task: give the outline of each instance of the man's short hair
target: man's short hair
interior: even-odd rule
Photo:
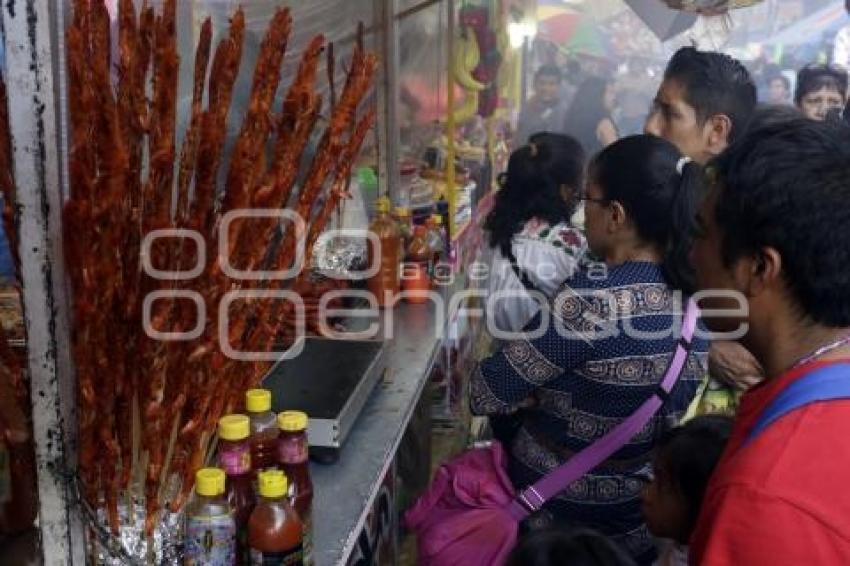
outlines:
[[[562,78],[562,74],[560,70],[557,66],[553,65],[543,65],[537,69],[534,77],[535,81],[543,77],[550,77],[555,78],[557,82],[561,82]]]
[[[700,51],[692,47],[683,47],[676,52],[668,64],[663,78],[678,81],[684,88],[686,102],[694,108],[699,122],[703,123],[711,117],[720,114],[727,116],[733,124],[729,136],[729,143],[733,142],[745,129],[757,102],[757,94],[756,87],[747,69],[736,59],[721,53]]]
[[[850,221],[850,131],[847,127],[798,118],[752,130],[709,165],[721,190],[715,213],[720,232],[723,261],[728,266],[741,257],[755,255],[766,246],[776,249],[782,256],[782,274],[802,315],[819,324],[831,327],[850,327],[850,232],[847,228]]]

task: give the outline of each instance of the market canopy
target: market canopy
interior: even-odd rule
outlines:
[[[838,29],[846,20],[846,12],[843,3],[836,3],[821,9],[778,33],[766,39],[765,43],[772,45],[801,45],[820,40],[822,34]],[[817,29],[818,35],[812,32]]]
[[[555,44],[570,52],[603,57],[609,54],[609,42],[603,33],[598,29],[597,18],[597,4],[592,7],[576,8],[566,6],[562,1],[557,3],[539,4],[537,13],[538,21],[538,37]]]

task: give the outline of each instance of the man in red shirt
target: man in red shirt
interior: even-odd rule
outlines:
[[[744,323],[749,328],[741,340],[765,369],[766,380],[744,395],[729,445],[709,485],[690,550],[691,565],[792,565],[850,565],[850,400],[819,401],[787,413],[748,441],[747,436],[773,399],[789,385],[818,368],[850,360],[850,132],[802,119],[754,130],[708,166],[713,188],[698,218],[699,229],[692,256],[701,290],[735,290],[747,298],[749,309],[738,316],[712,316],[708,309],[736,308],[735,300],[714,297],[700,302],[711,330],[730,333]]]

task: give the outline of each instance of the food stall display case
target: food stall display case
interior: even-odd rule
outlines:
[[[444,258],[456,274],[449,286],[440,287],[444,301],[422,305],[400,304],[379,314],[380,341],[369,341],[370,355],[356,371],[349,396],[310,431],[318,446],[337,450],[334,465],[313,465],[316,564],[395,563],[398,537],[397,452],[437,360],[443,355],[455,380],[446,389],[443,417],[456,418],[465,402],[464,385],[480,323],[451,310],[450,293],[477,288],[464,267],[482,257],[481,225],[491,202],[495,173],[507,157],[500,141],[511,114],[519,69],[515,53],[502,52],[513,63],[502,84],[490,77],[488,111],[467,123],[455,97],[459,31],[474,24],[466,16],[487,13],[486,36],[507,49],[505,30],[513,1],[462,2],[451,0],[321,0],[300,3],[257,0],[96,1],[92,19],[80,18],[76,8],[88,2],[21,0],[4,4],[2,16],[12,173],[17,190],[14,203],[21,295],[38,493],[38,551],[45,564],[84,564],[95,556],[107,563],[162,563],[163,541],[138,547],[128,547],[111,530],[140,510],[129,489],[92,498],[82,462],[90,461],[93,449],[106,449],[97,462],[143,483],[147,464],[134,431],[131,467],[123,444],[92,447],[93,413],[104,414],[103,407],[87,397],[81,353],[95,347],[84,332],[105,316],[97,289],[120,303],[119,283],[91,281],[85,243],[97,243],[89,252],[135,254],[142,242],[125,249],[121,222],[104,212],[127,186],[103,181],[102,192],[80,199],[81,142],[86,126],[115,135],[93,145],[100,168],[123,166],[120,139],[137,126],[145,148],[134,154],[140,175],[157,169],[166,178],[156,199],[164,224],[149,228],[188,228],[176,222],[202,193],[212,199],[208,214],[217,215],[232,205],[229,189],[239,179],[230,167],[239,155],[248,170],[275,166],[274,127],[266,122],[268,110],[285,115],[285,104],[325,103],[316,112],[315,130],[304,134],[303,159],[294,159],[293,185],[310,187],[311,163],[328,153],[328,179],[315,183],[316,202],[289,201],[289,207],[307,211],[307,260],[312,239],[339,224],[335,199],[343,199],[360,166],[374,169],[377,181],[366,201],[383,194],[408,207],[419,206],[446,218]],[[217,47],[235,38],[242,42],[230,88],[229,113],[218,125],[221,136],[214,150],[224,164],[207,175],[213,192],[203,193],[199,173],[184,184],[185,152],[203,152],[204,119],[199,110],[221,101],[222,90],[205,92],[204,85],[222,74]],[[129,40],[140,43],[145,9],[156,15],[147,25],[162,26],[149,55],[153,68],[169,73],[148,86],[132,83],[123,62]],[[293,369],[273,354],[269,336],[257,360],[216,359],[253,384],[269,373],[269,384]],[[136,430],[153,413],[140,401],[150,386],[143,379],[160,358],[140,355],[134,364],[113,367],[116,375],[136,365],[144,383],[133,394],[127,422],[113,426]],[[148,140],[150,122],[121,114],[122,85],[130,85],[161,114]],[[159,428],[166,470],[192,420],[180,421],[181,409],[164,408],[172,419]],[[98,351],[109,360],[142,333],[110,322]],[[325,51],[314,53],[315,87],[302,97],[287,98],[287,89],[304,77],[297,71],[316,49],[318,33]],[[268,59],[268,29],[289,20],[282,63]],[[153,485],[161,503],[188,488],[170,482],[165,471],[147,471],[164,479]],[[255,108],[265,84],[254,77],[263,60],[279,85]],[[238,232],[251,266],[261,264],[246,224]],[[108,367],[99,362],[94,397],[111,390]],[[358,97],[346,99],[347,83],[372,64]],[[323,133],[337,127],[342,140],[334,153],[324,148]],[[347,102],[351,107],[345,126],[335,125],[335,109]],[[121,17],[132,12],[138,36],[125,35]],[[179,273],[166,284],[141,290],[183,290]],[[336,371],[304,360],[296,373]],[[203,436],[206,458],[214,452],[215,438],[207,429]],[[184,300],[194,292],[208,296],[199,283],[187,282]],[[200,401],[193,382],[184,389],[190,405]],[[140,221],[133,206],[123,209],[129,226]],[[217,323],[209,312],[198,316],[198,327]],[[319,357],[333,356],[334,344],[309,339],[327,349]],[[266,292],[272,284],[244,284],[245,289]],[[84,296],[91,296],[94,308],[79,308]],[[91,233],[111,234],[115,239],[100,242]],[[282,392],[280,409],[296,394]],[[173,266],[184,267],[182,246]],[[88,67],[100,69],[87,76],[77,72]],[[170,120],[172,130],[163,135],[161,125]],[[473,67],[471,52],[464,52],[464,61]],[[261,293],[250,300],[274,299]],[[491,73],[500,65],[490,57]],[[166,515],[147,515],[153,523]],[[301,286],[287,289],[303,296]],[[188,373],[198,366],[179,366]]]

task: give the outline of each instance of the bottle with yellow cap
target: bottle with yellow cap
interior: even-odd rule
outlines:
[[[303,550],[303,526],[300,518],[288,501],[288,481],[285,474],[278,470],[269,470],[258,473],[258,481],[261,500],[251,515],[249,523],[248,542],[250,546],[251,564],[259,566],[274,565],[304,565]]]
[[[227,415],[219,420],[218,433],[220,442],[218,450],[219,464],[227,474],[226,499],[234,513],[237,530],[237,542],[236,547],[237,565],[249,564],[250,558],[249,548],[247,544],[247,528],[248,520],[256,504],[256,496],[253,485],[250,451],[250,418],[245,415]]]
[[[272,399],[271,391],[264,389],[251,389],[246,392],[245,399],[245,405],[250,421],[250,432],[251,462],[254,475],[261,470],[276,468],[276,452],[278,431],[276,419],[276,415],[271,411]]]
[[[233,513],[224,498],[225,482],[225,472],[218,468],[202,468],[196,473],[195,488],[195,497],[186,512],[184,566],[230,566],[235,563],[236,555],[235,543],[236,539],[236,527]]]
[[[299,411],[284,411],[278,415],[278,423],[280,430],[280,436],[278,442],[278,461],[279,465],[286,475],[290,482],[289,495],[290,501],[304,524],[304,554],[305,564],[312,564],[312,514],[313,486],[310,474],[308,459],[308,439],[307,435],[308,415]]]
[[[400,232],[397,224],[390,214],[390,202],[388,198],[382,196],[376,204],[377,216],[370,226],[369,230],[374,237],[369,237],[367,248],[370,268],[377,265],[377,273],[368,280],[368,289],[375,296],[378,306],[383,307],[394,305],[394,299],[400,289],[399,269],[401,260],[400,251]],[[376,245],[375,238],[379,244],[379,250]]]

